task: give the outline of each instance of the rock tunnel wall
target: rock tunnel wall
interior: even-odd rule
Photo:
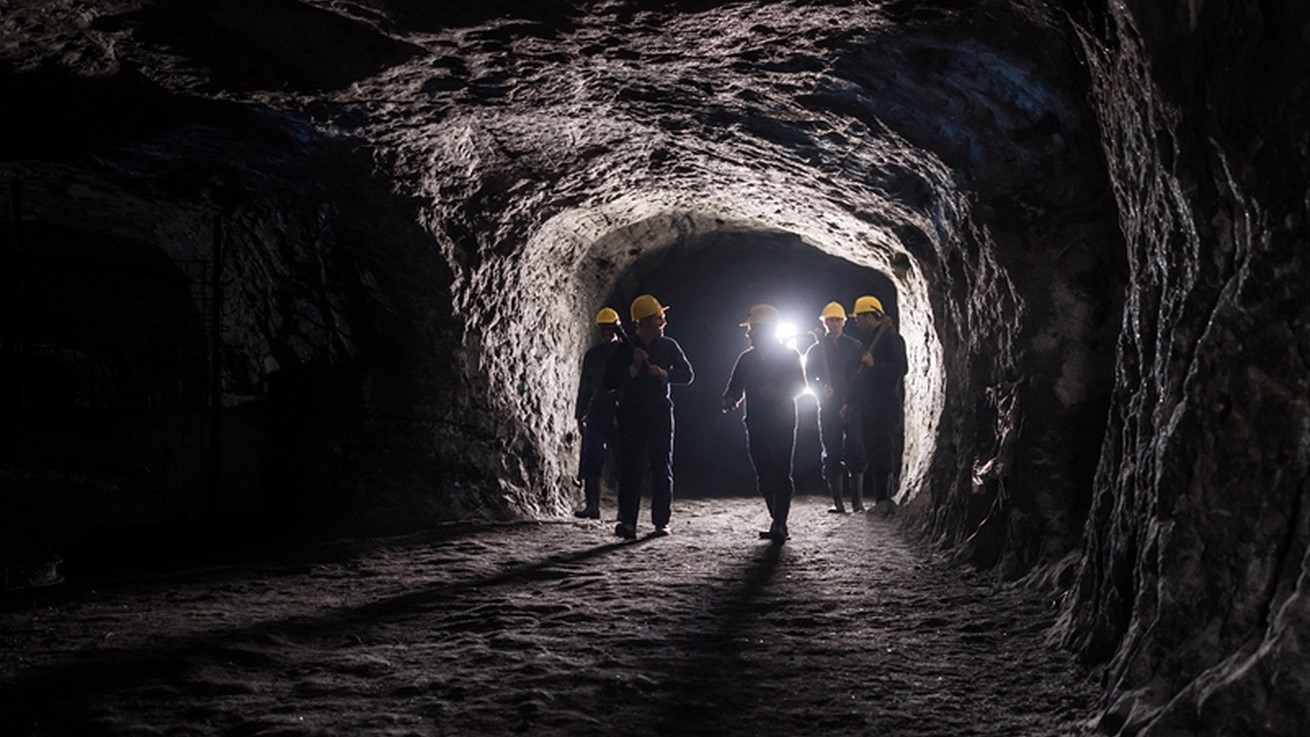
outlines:
[[[913,365],[906,409],[910,427],[902,499],[926,509],[925,526],[979,566],[1005,559],[1009,576],[1065,555],[1079,539],[1097,443],[1074,442],[1070,434],[1096,429],[1104,417],[1118,290],[1115,232],[1088,111],[1058,89],[1078,80],[1072,53],[1052,52],[1042,73],[1016,51],[1023,37],[1003,13],[992,19],[1010,50],[962,40],[965,22],[949,13],[896,27],[894,17],[854,17],[848,8],[802,13],[745,6],[694,17],[583,27],[546,45],[536,36],[487,32],[461,39],[458,56],[477,59],[523,82],[518,106],[433,99],[427,146],[398,138],[386,107],[373,135],[395,146],[400,177],[421,183],[415,195],[434,204],[423,217],[456,272],[453,303],[469,334],[460,359],[488,409],[480,436],[497,437],[515,452],[488,445],[470,452],[494,469],[514,508],[556,513],[567,503],[572,455],[568,406],[577,365],[560,357],[582,354],[590,312],[637,259],[716,230],[792,232],[816,249],[885,271],[896,281]],[[767,30],[796,24],[815,37],[853,26],[829,39],[832,49],[767,47]],[[1060,29],[1041,18],[1023,18],[1024,28],[1058,46]],[[958,112],[957,118],[927,113],[915,92]],[[469,79],[453,79],[451,89],[473,90]],[[742,86],[743,76],[770,80],[767,84]],[[986,99],[987,107],[971,110],[964,101]],[[924,78],[893,85],[905,72]],[[916,71],[927,61],[936,76]],[[452,449],[466,436],[450,435]]]
[[[224,402],[259,406],[278,468],[265,480],[297,508],[350,508],[358,522],[421,524],[437,520],[562,515],[573,501],[571,395],[595,306],[648,257],[719,232],[789,234],[813,249],[884,272],[895,284],[912,366],[907,383],[907,450],[901,490],[907,521],[967,564],[1068,585],[1067,640],[1107,674],[1107,732],[1175,734],[1223,712],[1234,731],[1275,734],[1304,718],[1305,670],[1289,664],[1306,629],[1306,334],[1300,297],[1306,212],[1305,90],[1277,88],[1272,69],[1305,69],[1304,14],[1275,3],[1182,4],[1166,9],[1093,3],[1073,17],[1043,3],[886,2],[878,5],[636,2],[453,5],[445,15],[420,2],[240,2],[194,16],[152,3],[82,3],[77,10],[20,5],[4,21],[5,95],[32,110],[0,159],[0,176],[22,185],[10,255],[35,246],[20,236],[34,222],[141,243],[180,260],[224,250],[226,318],[220,336]],[[354,52],[324,66],[313,59],[345,41]],[[1267,705],[1265,725],[1236,704]],[[284,45],[276,29],[306,40]]]
[[[883,8],[710,3],[689,8],[600,3],[584,12],[561,4],[518,18],[508,6],[417,23],[404,2],[375,7],[285,2],[272,11],[234,2],[215,29],[227,56],[198,29],[215,21],[147,3],[41,22],[19,12],[9,26],[10,91],[35,111],[6,160],[10,178],[86,183],[84,196],[30,187],[20,218],[64,218],[90,234],[129,219],[133,237],[173,253],[224,241],[231,266],[223,369],[233,392],[264,401],[283,421],[271,426],[284,486],[357,489],[365,513],[410,519],[559,514],[572,502],[570,399],[590,313],[639,258],[716,231],[788,233],[820,251],[885,272],[894,282],[913,369],[907,383],[907,436],[901,496],[925,530],[977,566],[1001,564],[1012,578],[1077,546],[1096,445],[1078,439],[1103,419],[1110,354],[1094,347],[1113,327],[1118,245],[1091,113],[1072,91],[1085,85],[1066,28],[1040,8],[991,3],[966,13],[948,4],[890,3]],[[337,36],[354,43],[353,63],[315,67],[306,56]],[[268,29],[285,26],[312,37],[297,46],[271,43]],[[146,202],[134,220],[119,194]]]
[[[1071,642],[1093,662],[1103,662],[1111,704],[1101,730],[1121,734],[1296,734],[1310,724],[1310,688],[1304,669],[1304,644],[1310,631],[1310,506],[1307,502],[1310,337],[1305,318],[1307,198],[1307,11],[1299,4],[1229,3],[1160,7],[1147,3],[1119,4],[1084,36],[1131,269],[1109,425],[1100,462],[1083,566],[1069,610]]]
[[[286,510],[342,510],[368,478],[412,476],[412,466],[431,464],[430,437],[417,442],[416,418],[433,414],[417,397],[440,404],[453,372],[426,357],[451,354],[450,269],[432,255],[429,237],[414,220],[414,202],[396,198],[354,141],[329,138],[266,108],[172,96],[131,75],[85,79],[46,69],[5,78],[5,97],[28,110],[10,139],[5,158],[5,497],[40,518],[58,546],[92,526],[186,523],[247,513],[263,504]],[[31,432],[52,407],[25,388],[43,369],[29,357],[39,350],[76,356],[92,347],[114,357],[102,383],[137,384],[165,340],[146,323],[108,332],[100,312],[152,309],[149,288],[98,303],[60,286],[82,270],[130,285],[153,259],[175,264],[180,300],[157,308],[196,314],[187,348],[197,355],[199,376],[164,388],[176,394],[88,395],[86,381],[65,400],[83,410],[60,415],[65,443],[46,442]],[[133,431],[124,422],[146,425],[144,446],[186,430],[187,437],[157,449],[83,436]],[[159,420],[161,402],[181,405],[187,424]],[[449,464],[421,476],[453,481],[461,466]],[[102,408],[108,402],[126,420],[113,420]]]

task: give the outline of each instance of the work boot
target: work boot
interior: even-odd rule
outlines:
[[[852,510],[857,513],[864,511],[863,498],[864,473],[852,473],[849,478],[850,492],[852,503]]]
[[[890,474],[879,473],[874,476],[875,490],[877,502],[874,510],[882,517],[890,516],[894,511],[896,506],[890,495]]]
[[[574,516],[578,518],[593,519],[600,519],[600,513],[599,507],[600,499],[600,480],[597,476],[596,478],[588,478],[584,480],[584,488],[585,504],[584,508],[575,512]]]
[[[780,523],[775,520],[768,531],[763,531],[759,533],[759,539],[766,539],[781,544],[790,538],[786,523]]]
[[[874,486],[872,495],[872,499],[875,505],[881,504],[890,500],[888,491],[889,483],[889,474],[884,472],[875,472],[872,477]]]
[[[835,506],[827,511],[830,513],[839,514],[844,514],[846,510],[844,508],[842,492],[842,476],[834,474],[834,477],[827,479],[827,483]]]

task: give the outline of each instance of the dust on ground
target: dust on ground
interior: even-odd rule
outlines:
[[[407,536],[331,542],[266,562],[213,565],[60,587],[0,610],[0,733],[7,735],[781,735],[1081,735],[1094,693],[1067,656],[1047,642],[1054,611],[1042,598],[945,565],[905,538],[892,514],[828,515],[824,499],[800,497],[792,510],[792,539],[780,547],[757,538],[768,519],[759,499],[678,500],[669,537],[619,541],[610,522],[565,520],[495,525],[460,525]]]

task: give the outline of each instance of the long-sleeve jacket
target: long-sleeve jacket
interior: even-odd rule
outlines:
[[[835,339],[824,336],[807,350],[805,364],[806,378],[823,406],[839,408],[849,400],[863,350],[862,343],[848,335],[843,334]],[[826,385],[832,387],[833,397],[825,399],[822,387]]]
[[[869,367],[861,365],[856,376],[852,399],[876,413],[897,411],[900,403],[900,382],[907,372],[908,364],[904,340],[892,325],[888,325],[866,336],[858,333],[854,337],[858,338],[866,349],[871,346],[875,366]]]
[[[690,384],[694,377],[693,370],[679,344],[668,336],[658,336],[648,345],[635,334],[630,334],[629,343],[620,345],[611,357],[605,379],[606,388],[620,390],[619,407],[620,414],[631,417],[651,416],[668,413],[672,406],[669,386],[675,384]],[[647,352],[649,363],[664,369],[666,374],[659,378],[651,376],[645,367],[632,366],[633,348],[641,348]]]
[[[617,392],[605,387],[605,376],[614,353],[621,345],[619,341],[611,341],[593,346],[584,355],[575,406],[575,419],[612,420],[616,411],[618,397]]]
[[[745,422],[748,428],[786,429],[795,427],[796,417],[795,397],[806,387],[799,354],[796,350],[775,342],[752,347],[739,355],[724,394],[725,401],[736,402],[745,397],[746,405]]]

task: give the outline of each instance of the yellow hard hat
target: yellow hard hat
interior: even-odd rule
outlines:
[[[620,318],[617,312],[613,309],[609,307],[605,307],[600,310],[596,316],[595,323],[598,325],[612,325],[620,322]]]
[[[875,312],[881,314],[884,312],[882,304],[876,297],[870,296],[861,296],[856,300],[853,314],[856,315]]]
[[[820,319],[838,318],[845,319],[847,316],[846,312],[839,302],[829,302],[824,308],[820,316]]]
[[[654,296],[648,294],[644,294],[637,297],[631,304],[631,316],[634,321],[639,321],[644,318],[663,313],[668,307],[662,306]]]
[[[749,309],[747,318],[744,322],[740,323],[740,327],[745,327],[749,325],[776,323],[779,321],[779,313],[777,309],[771,305],[762,303],[754,305]]]

